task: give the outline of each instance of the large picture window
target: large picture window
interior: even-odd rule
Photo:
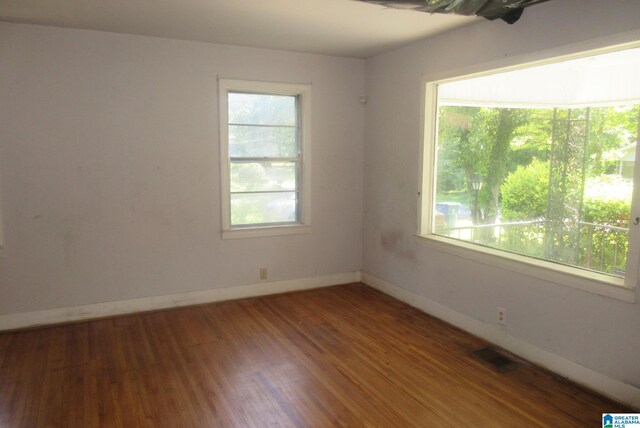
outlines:
[[[244,81],[220,80],[221,106],[221,131],[223,174],[223,231],[229,237],[239,236],[255,236],[259,234],[278,234],[299,231],[295,226],[309,226],[308,201],[309,167],[307,163],[308,155],[308,118],[309,90],[308,86]]]
[[[481,75],[427,83],[427,132],[425,136],[425,185],[421,235],[462,243],[467,247],[520,260],[530,259],[540,266],[580,275],[614,285],[634,287],[638,268],[637,234],[633,195],[638,179],[636,159],[640,113],[640,49],[633,48]]]

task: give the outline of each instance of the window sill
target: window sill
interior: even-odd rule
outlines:
[[[279,236],[301,234],[307,234],[311,232],[311,225],[295,224],[296,225],[276,226],[252,227],[243,228],[227,229],[222,230],[222,239],[232,239],[253,238],[260,237]]]
[[[625,285],[623,279],[588,271],[502,251],[444,237],[433,235],[426,236],[415,235],[416,242],[420,245],[461,257],[529,276],[605,296],[632,303],[636,302],[636,290]]]

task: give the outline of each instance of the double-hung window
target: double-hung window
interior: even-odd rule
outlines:
[[[640,177],[637,148],[640,125],[640,49],[637,44],[527,65],[438,80],[426,79],[426,107],[420,230],[421,242],[460,255],[534,276],[627,300],[634,300],[640,257],[640,210],[637,192]]]
[[[310,86],[233,80],[219,80],[222,177],[223,237],[229,238],[276,235],[308,232],[310,221],[310,207],[309,128]]]

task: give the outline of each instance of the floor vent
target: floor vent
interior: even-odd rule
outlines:
[[[508,356],[492,348],[484,348],[472,353],[471,355],[496,371],[501,373],[513,370],[519,366],[517,362]]]

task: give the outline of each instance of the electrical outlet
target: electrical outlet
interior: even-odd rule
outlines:
[[[506,309],[501,307],[497,307],[497,320],[499,324],[506,325],[506,321],[507,317]]]
[[[264,280],[268,279],[268,272],[267,268],[260,268],[259,273],[260,280]]]

